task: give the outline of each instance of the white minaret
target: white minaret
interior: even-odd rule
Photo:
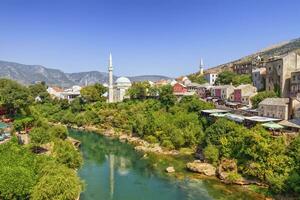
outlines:
[[[109,73],[109,77],[108,92],[108,102],[111,103],[114,101],[113,94],[113,72],[112,57],[111,53],[110,52],[109,61],[108,71]]]
[[[204,68],[203,70],[204,65],[202,57],[200,60],[200,67],[199,65],[200,71],[201,76],[203,73]]]

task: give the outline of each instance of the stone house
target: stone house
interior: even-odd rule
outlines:
[[[257,88],[253,86],[250,84],[242,84],[235,88],[233,94],[231,94],[230,99],[230,100],[234,102],[238,102],[244,105],[250,105],[251,107],[251,100],[250,102],[251,97],[252,97],[257,94]]]
[[[290,86],[291,74],[292,72],[300,70],[300,56],[293,52],[278,57],[274,57],[270,59],[266,62],[266,90],[269,91],[275,91],[280,93],[281,97],[289,97],[290,93]]]
[[[290,103],[289,98],[267,98],[260,102],[259,105],[258,110],[258,114],[259,116],[275,118],[286,120],[288,120],[291,116],[289,104]]]
[[[251,74],[252,72],[252,70],[253,66],[252,61],[248,61],[246,62],[238,63],[234,64],[232,68],[234,70],[232,71],[238,74]]]
[[[217,98],[224,100],[225,100],[229,99],[230,95],[234,92],[235,87],[232,85],[222,85],[218,86],[213,86],[211,89],[211,96]]]
[[[264,90],[265,88],[265,82],[266,72],[266,68],[264,67],[260,68],[254,69],[252,71],[252,78],[253,86],[255,86],[256,87],[258,91]]]
[[[290,96],[295,97],[300,93],[300,68],[299,71],[296,71],[291,73],[290,88]]]

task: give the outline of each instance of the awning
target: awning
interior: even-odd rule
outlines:
[[[209,113],[207,114],[218,113],[226,113],[230,111],[228,110],[215,109],[212,109],[208,110],[202,110],[203,113]]]
[[[0,122],[0,129],[4,129],[8,127],[8,125],[2,122]]]
[[[228,119],[236,122],[240,122],[240,123],[244,121],[245,117],[241,115],[231,114],[232,113],[228,113],[226,114],[226,118],[228,118]]]
[[[297,121],[295,120],[283,120],[284,121],[280,121],[278,124],[282,125],[282,126],[294,128],[300,129],[300,126],[299,126]]]
[[[219,117],[224,117],[228,114],[226,113],[213,113],[208,116]]]
[[[264,123],[261,125],[267,128],[275,130],[285,128],[281,125],[273,122],[266,122],[268,123]]]
[[[280,121],[280,119],[266,117],[258,116],[252,116],[250,117],[245,117],[245,119],[256,122],[260,123],[264,123],[274,121]]]

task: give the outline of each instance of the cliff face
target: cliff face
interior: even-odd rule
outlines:
[[[213,67],[210,68],[205,71],[207,73],[218,73],[222,71],[229,70],[234,64],[244,62],[250,61],[256,59],[258,55],[259,56],[263,59],[267,59],[269,57],[275,56],[279,56],[285,54],[289,52],[295,52],[300,53],[300,38],[299,38],[292,40],[275,45],[272,46],[252,54],[230,62]]]

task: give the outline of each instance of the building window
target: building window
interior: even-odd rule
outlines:
[[[296,79],[295,75],[293,75],[293,81],[297,80]],[[298,78],[299,80],[299,77]]]
[[[282,67],[279,65],[278,68],[279,69]]]

